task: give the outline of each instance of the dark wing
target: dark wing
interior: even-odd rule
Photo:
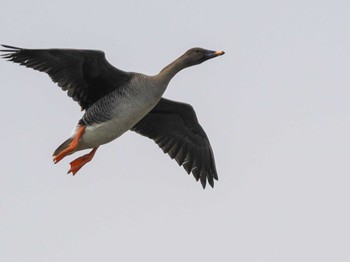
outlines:
[[[64,91],[68,91],[68,96],[79,103],[83,110],[86,109],[102,97],[124,85],[130,79],[130,74],[113,67],[106,59],[103,51],[70,49],[25,49],[4,45],[2,46],[9,49],[0,51],[7,52],[1,56],[6,59],[48,74],[54,82],[58,84]]]
[[[177,102],[162,98],[152,111],[151,111],[131,129],[140,134],[153,139],[164,152],[169,154],[171,158],[176,160],[179,165],[183,165],[188,174],[192,173],[197,181],[200,180],[204,189],[206,187],[206,179],[213,188],[214,184],[214,179],[218,181],[213,152],[206,134],[201,126],[198,122],[195,112],[191,106],[187,104]]]

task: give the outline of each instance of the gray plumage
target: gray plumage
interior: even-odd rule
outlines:
[[[54,157],[70,146],[81,126],[85,127],[83,135],[78,138],[78,145],[71,151],[67,155],[83,149],[94,148],[92,156],[98,147],[115,139],[128,130],[134,131],[155,141],[161,149],[186,170],[188,174],[192,173],[197,181],[200,180],[204,189],[207,181],[213,188],[214,180],[218,179],[213,152],[207,136],[197,119],[195,112],[190,105],[161,98],[173,76],[184,68],[198,64],[225,53],[221,51],[211,51],[200,48],[193,48],[189,50],[154,76],[149,76],[137,73],[125,72],[112,66],[106,59],[103,51],[68,49],[25,49],[2,45],[8,49],[0,50],[6,53],[1,56],[9,60],[48,74],[73,100],[78,102],[81,107],[85,112],[72,135],[55,150]],[[90,159],[83,163],[73,174],[77,172]]]

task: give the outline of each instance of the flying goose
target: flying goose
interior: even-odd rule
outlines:
[[[126,131],[131,130],[154,140],[160,148],[186,170],[188,174],[192,173],[196,180],[200,180],[204,189],[207,181],[213,188],[214,180],[218,179],[213,152],[207,136],[197,119],[195,112],[191,105],[169,100],[162,97],[170,81],[180,70],[203,62],[210,59],[224,54],[224,51],[212,51],[201,48],[194,48],[190,49],[163,69],[157,75],[151,76],[133,72],[126,72],[114,67],[106,60],[104,52],[95,50],[65,49],[26,49],[6,45],[2,45],[5,49],[2,57],[8,60],[19,64],[48,74],[73,100],[78,102],[81,107],[85,112],[75,128],[71,136],[56,149],[53,155],[53,162],[57,163],[65,157],[78,151],[92,148],[91,152],[72,161],[68,173],[76,174],[87,162],[91,161],[99,146],[108,143],[122,135]]]

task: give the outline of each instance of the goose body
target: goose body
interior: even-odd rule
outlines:
[[[166,89],[166,85],[160,83],[154,79],[154,77],[138,74],[134,74],[130,79],[127,88],[129,91],[122,95],[114,93],[113,92],[109,95],[102,98],[89,108],[86,111],[81,121],[86,124],[86,128],[76,151],[96,147],[100,145],[108,143],[117,138],[130,129],[138,122],[158,103]],[[72,135],[73,138],[76,135],[78,127],[76,127]]]
[[[77,101],[85,112],[75,128],[71,136],[56,149],[53,155],[55,164],[66,156],[85,149],[92,149],[91,152],[76,159],[71,164],[70,173],[76,174],[87,162],[91,161],[98,147],[117,138],[127,131],[131,130],[154,140],[169,156],[173,158],[198,180],[200,180],[204,189],[207,181],[213,187],[214,179],[218,179],[213,153],[208,139],[203,129],[198,122],[195,112],[190,105],[161,98],[170,81],[180,70],[200,63],[223,54],[223,51],[212,51],[199,48],[192,48],[167,66],[156,75],[152,76],[119,70],[107,62],[103,51],[71,49],[26,49],[3,45],[6,49],[1,51],[5,52],[2,56],[9,60],[48,74],[73,100]]]

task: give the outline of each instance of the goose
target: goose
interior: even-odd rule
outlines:
[[[92,160],[99,146],[110,142],[130,130],[154,140],[160,148],[186,170],[188,174],[192,173],[195,179],[200,182],[204,190],[207,182],[214,188],[214,179],[218,180],[213,152],[207,136],[197,119],[196,114],[192,106],[188,104],[167,99],[162,97],[171,79],[182,69],[199,64],[207,60],[223,55],[224,51],[212,51],[201,48],[192,48],[161,70],[158,74],[151,76],[140,73],[123,71],[114,67],[106,60],[104,52],[97,50],[75,49],[26,49],[3,44],[2,57],[8,60],[19,64],[48,74],[52,80],[74,100],[79,104],[84,114],[75,127],[70,137],[53,152],[53,163],[57,163],[67,156],[81,150],[92,149],[89,153],[82,156],[71,162],[68,172],[74,175],[87,163]]]

